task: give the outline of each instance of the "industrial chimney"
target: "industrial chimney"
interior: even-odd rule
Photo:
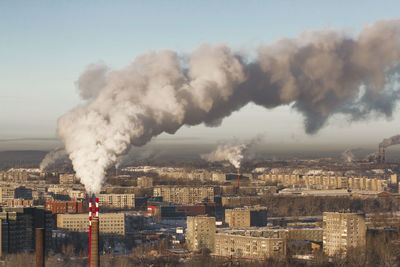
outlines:
[[[36,260],[36,267],[44,267],[45,265],[45,228],[36,228],[35,231],[35,240]]]
[[[98,202],[98,198],[95,198],[95,209],[93,213],[92,210],[92,200],[90,197],[89,202],[89,266],[92,267],[98,267],[100,266],[99,245],[99,221]]]

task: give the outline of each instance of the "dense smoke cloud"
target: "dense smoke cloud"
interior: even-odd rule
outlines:
[[[380,147],[384,148],[394,145],[400,144],[400,135],[397,135],[393,136],[389,138],[385,138],[379,145]]]
[[[120,70],[109,70],[105,65],[90,65],[77,82],[82,98],[88,100],[86,104],[75,108],[60,118],[58,122],[58,135],[64,143],[77,175],[85,186],[88,192],[99,192],[104,179],[105,170],[132,146],[142,146],[154,137],[164,132],[172,134],[184,125],[197,125],[203,123],[209,126],[218,126],[223,119],[250,102],[269,108],[290,104],[305,117],[305,132],[312,134],[325,125],[329,117],[336,113],[350,114],[353,119],[362,119],[371,113],[391,116],[396,102],[400,94],[394,85],[398,82],[400,51],[400,20],[380,21],[364,27],[358,36],[351,36],[343,32],[328,29],[302,33],[297,39],[283,39],[273,44],[260,46],[254,60],[250,61],[246,56],[234,52],[226,45],[202,45],[191,53],[181,55],[169,50],[148,53],[137,57],[130,65]]]

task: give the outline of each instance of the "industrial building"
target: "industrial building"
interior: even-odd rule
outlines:
[[[366,236],[367,228],[365,222],[365,217],[363,214],[351,213],[325,212],[323,214],[323,247],[324,253],[330,256],[338,255],[345,256],[349,248],[364,248],[366,245]]]
[[[35,228],[45,228],[46,234],[45,232],[46,242],[51,245],[51,240],[52,222],[51,213],[42,208],[32,207],[27,208],[21,207],[5,207],[0,213],[1,227],[0,231],[1,235],[0,250],[0,254],[6,253],[8,254],[26,251],[31,252],[35,250]]]

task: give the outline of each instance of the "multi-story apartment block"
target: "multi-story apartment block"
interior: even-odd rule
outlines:
[[[216,230],[216,222],[215,217],[199,216],[187,217],[187,221],[186,240],[187,246],[190,251],[198,251],[202,249],[209,249],[210,251],[214,251],[214,238]]]
[[[59,177],[59,183],[62,184],[74,184],[76,181],[77,180],[75,174],[60,174]]]
[[[0,203],[7,200],[14,199],[14,188],[8,187],[0,187]]]
[[[346,255],[348,249],[353,248],[364,248],[366,244],[366,230],[365,217],[361,214],[351,213],[323,212],[323,247],[324,253],[330,256],[339,255]]]
[[[125,224],[125,213],[99,213],[99,217],[100,231],[101,233],[110,234],[114,234],[125,235],[126,231]],[[64,229],[77,232],[88,232],[88,226],[89,228],[88,219],[88,214],[57,214],[57,228]]]
[[[165,186],[158,186],[153,189],[153,196],[158,197],[163,197],[163,201],[171,202],[178,204],[194,204],[204,202],[209,202],[214,200],[214,196],[215,188],[213,187],[195,187]]]
[[[11,171],[1,172],[0,173],[0,180],[3,181],[13,182],[17,182],[21,183],[22,182],[26,182],[28,179],[28,172],[24,170],[9,170]]]
[[[153,178],[144,176],[140,177],[137,178],[137,183],[138,187],[145,188],[149,188],[153,187]]]
[[[113,208],[122,209],[130,209],[135,208],[135,194],[99,194],[99,202],[100,206]]]
[[[215,247],[214,254],[219,256],[230,257],[244,258],[253,259],[263,259],[267,257],[276,257],[286,255],[286,240],[283,238],[272,238],[258,237],[237,235],[233,234],[221,233],[215,233]]]
[[[249,207],[230,209],[225,209],[225,222],[232,228],[238,228],[256,226],[266,226],[267,222],[267,209],[264,207],[260,207],[256,206],[254,207]]]
[[[282,174],[262,174],[258,176],[259,179],[270,182],[275,182],[280,183],[287,186],[292,185],[296,185],[311,186],[313,185],[324,186],[327,188],[336,189],[334,188],[341,189],[366,190],[373,191],[384,191],[387,186],[387,181],[383,179],[374,178],[358,177],[350,177],[330,176],[306,175],[306,176]]]

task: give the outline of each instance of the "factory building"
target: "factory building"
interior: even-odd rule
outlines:
[[[253,207],[249,207],[230,209],[225,209],[225,223],[229,225],[229,227],[234,228],[242,228],[256,226],[263,227],[261,226],[266,226],[267,222],[267,209],[264,207],[255,206]]]
[[[162,197],[164,201],[171,202],[177,204],[193,204],[205,202],[213,202],[215,193],[215,187],[210,187],[202,186],[204,187],[172,186],[158,186],[153,189],[153,197]]]
[[[104,207],[120,209],[131,209],[135,208],[135,194],[99,194],[98,197],[100,206]]]
[[[5,254],[16,253],[25,251],[32,252],[35,248],[35,228],[45,228],[46,234],[45,232],[46,241],[49,245],[51,242],[52,220],[50,212],[44,210],[43,208],[28,207],[5,207],[0,214],[1,225],[0,234],[1,232],[0,253]]]
[[[114,234],[125,235],[126,231],[125,222],[125,213],[100,213],[99,215],[100,233],[109,234]],[[70,231],[81,232],[88,232],[88,214],[57,214],[57,228],[62,229],[66,229]]]
[[[323,249],[325,254],[332,256],[339,254],[345,256],[348,249],[353,248],[364,248],[366,245],[366,234],[367,230],[365,222],[365,217],[363,214],[349,213],[327,212],[323,212]]]
[[[199,216],[188,216],[187,219],[186,240],[187,248],[191,251],[198,251],[202,249],[209,249],[212,253],[214,250],[214,240],[216,229],[216,222],[215,217]]]

